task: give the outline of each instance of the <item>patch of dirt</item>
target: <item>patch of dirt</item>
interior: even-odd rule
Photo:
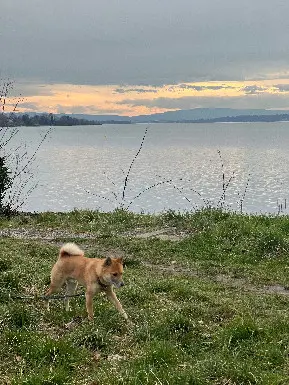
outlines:
[[[147,239],[151,238],[155,238],[163,240],[175,241],[179,241],[186,237],[188,235],[184,232],[177,232],[176,229],[172,228],[163,228],[165,229],[160,229],[148,232],[138,232],[125,234],[125,236],[129,236],[131,237]]]
[[[40,229],[30,228],[13,228],[9,229],[0,229],[0,236],[5,237],[11,237],[19,239],[28,239],[35,240],[52,241],[56,239],[63,238],[88,239],[93,239],[97,238],[98,234],[94,233],[85,232],[81,233],[75,233],[68,230],[56,229],[51,229],[49,228],[44,230]],[[168,228],[164,229],[161,229],[148,232],[136,232],[121,234],[118,236],[125,237],[133,237],[142,239],[157,238],[162,240],[177,241],[184,239],[188,235],[184,232],[179,232],[178,234],[174,228]]]
[[[163,265],[155,265],[145,261],[141,261],[143,265],[149,268],[177,275],[183,275],[197,278],[197,277],[217,282],[233,288],[241,289],[244,291],[254,292],[262,294],[274,294],[289,295],[289,288],[278,284],[261,286],[258,287],[251,284],[247,279],[243,278],[236,278],[229,275],[224,274],[220,274],[213,276],[204,276],[204,273],[196,270],[188,269],[181,267],[177,266],[173,264],[169,266]]]
[[[42,230],[33,228],[16,228],[14,229],[0,229],[0,237],[10,237],[20,239],[43,240],[49,241],[61,238],[68,238],[85,239],[89,238],[90,239],[98,237],[96,234],[85,232],[87,233],[73,233],[67,230],[49,229]]]
[[[151,269],[153,269],[161,271],[179,275],[181,274],[194,277],[200,277],[201,275],[197,270],[187,269],[183,267],[177,266],[173,263],[170,265],[169,266],[165,265],[156,265],[146,261],[141,261],[143,265]]]
[[[265,292],[274,293],[288,295],[289,295],[289,288],[281,285],[275,284],[277,285],[274,285],[264,286],[263,290],[267,291]]]

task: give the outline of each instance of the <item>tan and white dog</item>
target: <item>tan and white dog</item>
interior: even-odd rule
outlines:
[[[51,282],[46,294],[48,296],[57,291],[66,283],[66,295],[73,295],[77,287],[78,283],[86,287],[86,307],[89,319],[93,320],[93,296],[97,293],[103,291],[107,297],[115,306],[125,319],[129,319],[121,304],[114,293],[113,286],[118,288],[124,285],[123,278],[123,262],[122,258],[114,258],[108,257],[103,259],[97,258],[88,258],[84,256],[84,252],[74,243],[66,243],[60,250],[59,257],[52,269],[51,274]],[[66,310],[69,310],[69,297],[65,298]],[[47,302],[47,308],[49,311],[49,299]]]

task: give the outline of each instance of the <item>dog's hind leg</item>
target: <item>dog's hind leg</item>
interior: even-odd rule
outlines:
[[[45,294],[45,296],[49,297],[51,294],[55,293],[58,289],[59,288],[55,286],[54,287],[51,283],[48,289]],[[50,309],[50,302],[49,298],[45,300],[47,310],[49,311]]]
[[[69,304],[70,300],[69,296],[70,296],[74,295],[78,285],[77,281],[76,281],[72,279],[67,279],[66,284],[66,296],[68,297],[65,297],[65,307],[66,311],[68,311],[70,310],[70,306]]]
[[[63,285],[65,281],[65,280],[59,277],[57,277],[58,279],[57,278],[52,276],[51,278],[51,282],[49,287],[47,291],[46,292],[45,296],[49,297],[52,294],[60,290]],[[50,310],[49,303],[49,299],[48,297],[46,301],[46,306],[48,311]]]

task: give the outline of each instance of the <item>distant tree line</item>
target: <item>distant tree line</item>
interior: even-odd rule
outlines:
[[[98,121],[93,121],[85,119],[81,119],[69,116],[68,115],[56,116],[47,113],[31,115],[27,114],[20,114],[13,113],[9,114],[0,114],[0,127],[9,127],[32,126],[66,126],[89,125],[99,125],[102,123]]]
[[[229,116],[209,119],[185,120],[177,121],[180,123],[207,123],[228,122],[272,122],[285,121],[289,121],[289,114],[275,114],[273,115],[251,115]]]
[[[220,119],[221,118],[213,120],[216,122],[267,122],[288,121],[289,121],[289,114],[276,114],[272,115],[244,115],[232,117],[228,117]]]

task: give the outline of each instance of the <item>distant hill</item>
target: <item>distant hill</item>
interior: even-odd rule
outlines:
[[[77,118],[81,118],[89,120],[96,120],[104,123],[107,121],[111,121],[120,122],[129,121],[132,123],[140,123],[163,122],[178,122],[187,121],[216,119],[226,117],[235,117],[243,115],[246,116],[253,116],[280,115],[289,113],[289,110],[276,110],[254,109],[241,109],[219,108],[198,108],[194,109],[171,111],[148,115],[142,115],[130,117],[131,116],[107,115],[95,115],[77,114],[69,115]]]
[[[247,115],[233,116],[209,119],[187,120],[183,120],[180,122],[185,123],[211,123],[226,122],[230,123],[237,122],[272,122],[289,121],[289,114],[277,114],[275,115]]]
[[[153,121],[160,122],[178,122],[183,121],[198,120],[202,119],[206,120],[219,118],[226,117],[232,117],[244,115],[246,116],[257,115],[272,115],[283,114],[289,111],[281,110],[283,111],[275,110],[253,109],[239,109],[217,108],[213,109],[209,108],[195,108],[197,109],[170,111],[163,113],[154,114],[146,116],[146,115],[137,116],[132,118],[132,121],[137,122],[149,122]]]
[[[64,116],[68,116],[75,119],[101,123],[111,124],[114,123],[122,124],[129,123],[152,123],[181,122],[194,122],[198,123],[203,122],[212,122],[222,121],[226,122],[235,121],[271,121],[288,120],[285,115],[289,114],[289,110],[276,110],[254,109],[241,109],[219,108],[198,108],[194,109],[170,111],[162,113],[147,115],[131,116],[109,115],[70,114],[63,115],[55,114],[56,119]],[[30,116],[41,115],[36,113],[26,113]],[[270,116],[275,116],[272,118],[265,118]]]

